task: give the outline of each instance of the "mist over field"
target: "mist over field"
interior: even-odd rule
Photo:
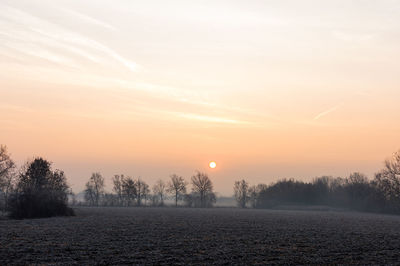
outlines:
[[[382,216],[360,213],[336,212],[249,210],[238,209],[130,208],[113,208],[78,208],[75,217],[0,222],[0,243],[8,243],[5,248],[0,249],[1,260],[5,264],[33,264],[39,262],[43,264],[177,264],[181,265],[196,264],[331,264],[396,264],[399,258],[398,251],[400,233],[398,228],[399,216]]]
[[[171,0],[0,0],[0,265],[92,265],[161,264],[172,265],[335,264],[390,265],[399,263],[400,167],[400,77],[400,1],[392,0],[269,0],[217,0],[193,1]]]

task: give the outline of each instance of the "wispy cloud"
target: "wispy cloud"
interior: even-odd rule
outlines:
[[[220,117],[210,116],[199,115],[197,114],[184,113],[182,114],[176,114],[180,117],[192,120],[197,120],[207,122],[215,123],[234,124],[250,124],[250,123],[246,121],[242,121],[233,119]]]
[[[140,65],[128,59],[109,47],[98,41],[85,36],[74,31],[69,30],[59,25],[33,15],[19,9],[0,4],[0,19],[3,18],[4,25],[0,27],[0,34],[6,37],[6,43],[10,46],[26,46],[26,50],[30,50],[29,46],[33,44],[37,46],[41,46],[41,49],[48,49],[49,46],[58,49],[60,54],[58,58],[67,56],[63,51],[67,50],[77,56],[105,66],[109,63],[109,59],[112,59],[131,71],[135,72],[140,69]],[[48,51],[47,56],[45,52],[40,53],[54,62],[54,51]],[[73,61],[75,58],[71,58]]]
[[[43,49],[43,47],[32,44],[25,44],[23,45],[19,44],[15,44],[11,45],[4,42],[3,46],[15,51],[19,54],[18,58],[24,60],[23,56],[27,56],[39,58],[48,61],[52,63],[58,64],[63,67],[68,66],[77,69],[82,69],[74,60],[69,57],[59,53],[56,53],[48,49]]]
[[[137,72],[141,66],[125,57],[118,51],[111,48],[101,41],[87,36],[62,25],[18,8],[0,4],[0,37],[4,40],[0,45],[0,54],[4,54],[18,58],[19,64],[14,67],[20,71],[25,67],[29,70],[29,75],[36,79],[40,79],[44,77],[53,77],[55,82],[64,85],[75,85],[95,87],[99,90],[112,90],[115,94],[119,94],[126,99],[135,99],[135,105],[130,104],[117,110],[122,112],[136,110],[144,115],[148,114],[148,110],[140,110],[151,102],[156,103],[153,108],[156,116],[163,114],[169,114],[171,118],[176,117],[207,123],[239,125],[253,125],[266,123],[280,120],[276,116],[247,109],[236,106],[231,106],[215,99],[211,100],[210,93],[201,91],[156,84],[127,76],[116,74],[108,69],[116,64],[133,72]],[[108,24],[84,14],[68,9],[59,8],[54,10],[66,13],[72,18],[111,30],[116,30],[116,28]],[[77,69],[71,79],[71,72],[65,71],[65,67]],[[96,68],[90,68],[91,64],[102,68],[106,71],[96,72]],[[56,67],[45,64],[43,60],[60,65]],[[32,56],[42,60],[32,60]],[[25,65],[24,62],[30,63]]]
[[[314,121],[318,120],[323,117],[335,111],[344,104],[342,103],[339,104],[329,109],[322,112],[321,112],[314,117],[313,119]]]
[[[81,13],[70,9],[62,9],[62,11],[72,16],[76,17],[76,18],[85,22],[111,30],[116,31],[117,29],[113,26],[110,24],[103,21],[97,19],[86,14]]]

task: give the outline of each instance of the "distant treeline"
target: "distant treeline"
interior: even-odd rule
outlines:
[[[127,207],[136,206],[165,206],[165,199],[172,198],[175,206],[182,205],[189,207],[212,207],[216,200],[216,196],[213,190],[213,184],[207,174],[201,172],[197,172],[191,178],[189,183],[181,176],[175,174],[171,175],[168,181],[158,180],[151,189],[145,181],[139,178],[134,178],[122,175],[116,175],[112,178],[113,186],[113,193],[105,193],[104,177],[99,173],[93,173],[89,180],[86,184],[84,192],[84,202],[78,202],[76,195],[72,193],[71,198],[72,205],[83,204],[90,206],[123,206]],[[189,185],[191,185],[191,192],[188,192]]]
[[[16,166],[5,146],[0,145],[0,208],[16,218],[46,217],[57,215],[72,215],[73,211],[68,207],[68,200],[70,205],[103,206],[122,206],[126,207],[141,206],[166,206],[166,199],[173,199],[173,206],[200,207],[212,207],[216,201],[216,197],[211,180],[206,173],[197,172],[191,177],[189,182],[181,176],[175,174],[171,175],[167,181],[159,180],[151,187],[141,178],[134,178],[123,175],[115,175],[112,179],[113,187],[111,192],[106,192],[104,177],[99,173],[93,173],[87,182],[83,191],[84,199],[80,201],[67,184],[66,178],[63,171],[50,169],[52,164],[42,158],[36,158],[22,166],[20,170],[16,172]],[[390,159],[385,161],[385,167],[370,180],[363,174],[356,172],[346,178],[325,176],[316,178],[311,182],[297,181],[293,179],[284,179],[269,185],[265,184],[251,185],[244,179],[234,182],[234,197],[239,207],[244,208],[276,208],[285,205],[321,205],[365,211],[393,213],[400,214],[400,150]]]
[[[239,207],[268,208],[274,208],[285,205],[320,205],[364,211],[392,213],[400,213],[400,151],[393,155],[391,159],[385,161],[385,168],[379,171],[371,181],[363,174],[356,172],[346,178],[325,176],[316,178],[311,182],[298,181],[293,179],[284,179],[269,185],[261,184],[255,186],[251,186],[244,180],[235,182],[234,189],[237,202]]]

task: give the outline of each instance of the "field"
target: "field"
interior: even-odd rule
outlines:
[[[245,210],[230,208],[198,209],[172,208],[78,208],[75,217],[63,217],[28,220],[0,220],[0,264],[126,264],[130,263],[139,264],[254,264],[277,263],[306,264],[347,263],[374,264],[394,264],[400,262],[400,217],[395,216],[345,212],[318,211]]]

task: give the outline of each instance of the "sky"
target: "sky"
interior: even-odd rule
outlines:
[[[400,1],[342,0],[333,1],[305,0],[246,1],[242,0],[183,1],[85,0],[0,0],[0,143],[5,144],[19,165],[36,156],[42,156],[53,162],[53,167],[64,170],[74,191],[81,191],[92,173],[101,171],[111,192],[111,176],[118,174],[140,177],[151,185],[160,178],[166,180],[172,172],[188,178],[197,170],[208,173],[219,195],[232,195],[234,180],[245,179],[251,184],[270,183],[286,177],[309,181],[317,176],[328,175],[345,177],[357,170],[371,177],[383,167],[383,161],[400,148]],[[217,163],[215,170],[208,167],[210,160]]]

